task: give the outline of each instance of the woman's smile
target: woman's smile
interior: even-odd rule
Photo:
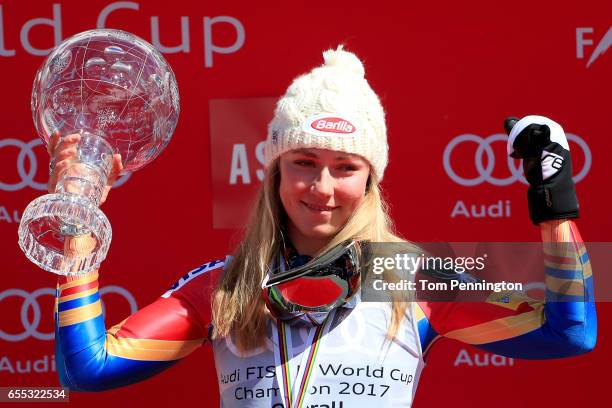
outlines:
[[[322,205],[313,204],[302,201],[301,202],[306,208],[314,213],[321,214],[332,214],[330,213],[340,207],[336,206],[332,206]]]

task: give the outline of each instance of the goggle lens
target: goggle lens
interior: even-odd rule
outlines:
[[[315,308],[334,304],[343,295],[346,290],[341,286],[331,277],[303,277],[277,285],[275,288],[283,299],[287,302],[307,308]]]

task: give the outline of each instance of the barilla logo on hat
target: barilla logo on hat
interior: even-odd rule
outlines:
[[[341,135],[346,134],[346,135],[355,133],[357,130],[353,121],[349,120],[346,116],[342,115],[328,113],[324,113],[308,117],[303,124],[303,130],[310,134],[319,135],[327,135],[331,133]]]

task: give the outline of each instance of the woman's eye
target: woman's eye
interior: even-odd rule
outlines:
[[[294,163],[299,166],[304,167],[310,167],[314,165],[315,164],[311,161],[307,160],[296,160]]]
[[[347,164],[339,167],[340,170],[345,171],[355,171],[357,170],[356,166],[355,166],[351,164]]]

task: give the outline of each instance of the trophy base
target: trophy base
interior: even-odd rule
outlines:
[[[43,269],[61,275],[85,274],[97,268],[106,257],[112,237],[111,225],[104,213],[94,204],[82,196],[71,194],[56,193],[42,196],[31,202],[25,210],[22,216],[18,232],[19,236],[19,244],[28,259]],[[66,254],[66,243],[67,239],[88,234],[96,240],[92,250],[84,254]]]

